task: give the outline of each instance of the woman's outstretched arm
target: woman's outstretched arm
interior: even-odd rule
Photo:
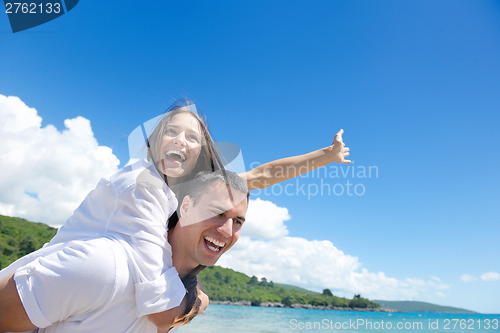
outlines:
[[[239,175],[243,178],[247,180],[249,190],[262,189],[280,182],[296,177],[325,165],[335,162],[343,164],[348,164],[352,162],[345,159],[349,154],[349,148],[345,147],[342,137],[344,131],[341,129],[336,134],[331,146],[326,147],[306,154],[276,160],[259,166],[251,170]]]

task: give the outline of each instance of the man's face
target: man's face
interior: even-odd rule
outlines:
[[[233,189],[221,182],[216,182],[208,187],[200,197],[195,200],[186,195],[181,206],[181,216],[178,224],[172,231],[172,236],[176,239],[171,239],[172,249],[178,261],[194,269],[199,265],[210,266],[214,265],[222,254],[231,248],[239,238],[241,228],[244,222],[247,208],[247,197],[245,193]]]

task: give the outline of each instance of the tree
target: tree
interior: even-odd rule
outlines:
[[[32,252],[38,249],[35,238],[31,234],[27,234],[29,235],[26,235],[21,243],[21,245],[19,248],[20,252],[20,256],[23,256]]]
[[[328,296],[333,296],[333,295],[330,289],[324,289],[322,293],[323,295]]]
[[[297,303],[297,299],[294,296],[290,295],[286,295],[288,296],[283,297],[281,301],[281,303],[285,305],[286,306],[290,306],[295,303]]]
[[[248,284],[253,285],[257,285],[258,283],[258,278],[256,276],[252,276],[248,282]]]
[[[354,295],[353,299],[349,302],[349,307],[354,308],[376,308],[380,307],[380,305],[369,300],[365,298],[361,297],[361,295],[357,294],[358,295]]]

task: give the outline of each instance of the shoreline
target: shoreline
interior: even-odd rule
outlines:
[[[344,311],[370,312],[379,312],[396,313],[401,311],[396,310],[382,307],[380,308],[354,308],[346,307],[324,306],[320,305],[300,304],[291,304],[290,306],[277,302],[271,302],[253,303],[249,301],[238,301],[234,302],[230,301],[214,301],[210,300],[210,304],[228,305],[245,306],[270,307],[284,308],[305,309],[323,310]]]

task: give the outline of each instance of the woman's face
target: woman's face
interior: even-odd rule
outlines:
[[[191,173],[196,164],[201,151],[202,141],[202,137],[200,125],[197,119],[188,113],[179,113],[172,117],[166,128],[165,132],[160,142],[160,146],[158,168],[165,176],[175,178],[184,176]]]

